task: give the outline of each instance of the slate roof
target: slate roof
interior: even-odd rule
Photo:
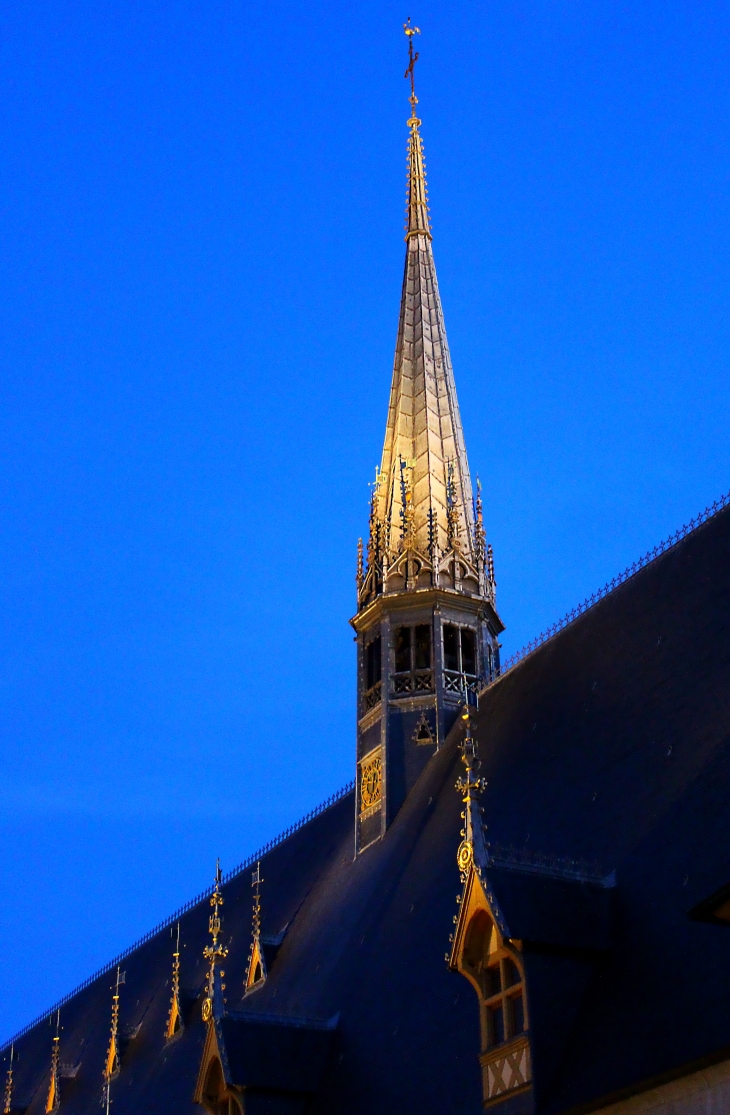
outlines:
[[[730,1054],[730,927],[691,919],[688,912],[730,881],[730,511],[723,510],[564,629],[482,693],[475,731],[488,785],[482,800],[489,842],[501,849],[487,877],[504,916],[523,935],[536,1110],[547,1115],[595,1108],[606,1100]],[[353,859],[354,801],[349,794],[268,853],[263,862],[263,934],[284,937],[265,985],[242,998],[251,922],[250,875],[245,871],[224,887],[228,1001],[238,1020],[305,1019],[336,1023],[319,1089],[308,1110],[314,1115],[465,1114],[481,1110],[478,1002],[471,986],[444,963],[460,883],[456,861],[462,803],[453,787],[458,768],[457,727],[443,749],[430,761],[383,840]],[[209,907],[203,902],[181,918],[182,986],[190,995],[183,1034],[166,1045],[163,1037],[168,1006],[172,942],[166,929],[128,956],[120,1010],[121,1032],[140,1028],[123,1053],[121,1074],[112,1082],[113,1115],[196,1112],[191,1099],[206,1031],[200,1016]],[[63,1007],[61,1062],[79,1066],[75,1078],[63,1081],[62,1113],[98,1112],[109,1027],[112,975],[99,977]],[[16,1102],[35,1115],[44,1109],[53,1030],[40,1023],[17,1042]],[[597,864],[593,877],[568,877],[567,861]],[[532,1098],[524,1095],[502,1105],[503,1112],[529,1111]]]

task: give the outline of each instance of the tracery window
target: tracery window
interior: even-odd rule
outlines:
[[[433,687],[431,626],[427,623],[413,626],[402,626],[395,629],[393,645],[394,651],[394,670],[392,684],[394,696],[422,692],[431,692]]]

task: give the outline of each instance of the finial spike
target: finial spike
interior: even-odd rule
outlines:
[[[177,926],[175,950],[173,954],[171,989],[171,997],[165,1034],[166,1039],[170,1040],[180,1032],[183,1026],[180,996],[180,922],[178,921]]]
[[[207,980],[207,993],[203,1002],[202,1015],[204,1022],[222,1017],[225,1012],[225,1001],[223,997],[225,985],[221,983],[224,973],[219,964],[228,954],[228,948],[219,941],[222,924],[219,909],[225,902],[221,892],[222,873],[219,858],[216,864],[216,872],[213,891],[210,900],[213,911],[209,918],[209,931],[212,941],[203,951],[204,958],[210,962]]]
[[[12,1108],[13,1080],[14,1052],[14,1041],[11,1045],[9,1064],[6,1076],[6,1082],[4,1094],[4,1105],[3,1109],[4,1115],[10,1115]]]
[[[253,905],[252,924],[252,942],[248,968],[245,985],[247,991],[261,984],[267,977],[267,969],[261,937],[261,913],[260,886],[264,881],[261,875],[261,863],[259,859],[255,870],[252,874]]]

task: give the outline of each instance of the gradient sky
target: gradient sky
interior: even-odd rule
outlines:
[[[368,488],[382,445],[400,292],[408,105],[402,23],[409,13],[422,29],[418,82],[438,271],[471,468],[483,478],[487,534],[494,547],[505,653],[511,653],[727,489],[730,332],[730,8],[727,3],[499,0],[477,5],[428,0],[409,10],[378,0],[303,5],[279,1],[21,0],[0,14],[0,965],[0,1039],[9,1035],[210,881],[217,854],[227,870],[354,775],[354,658],[351,629],[357,537],[366,530]]]

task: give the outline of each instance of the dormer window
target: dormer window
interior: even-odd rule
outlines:
[[[489,1104],[529,1087],[532,1075],[522,956],[519,942],[504,940],[487,906],[485,895],[472,867],[462,899],[458,930],[450,960],[451,966],[469,980],[478,995],[481,1020],[481,1063],[484,1101]]]
[[[427,623],[413,626],[401,626],[394,630],[394,658],[393,693],[399,695],[433,691],[433,685],[431,627]]]
[[[471,687],[476,685],[478,672],[476,632],[472,627],[460,627],[453,624],[446,624],[443,628],[444,672],[445,691],[450,692],[463,693],[465,684]]]

